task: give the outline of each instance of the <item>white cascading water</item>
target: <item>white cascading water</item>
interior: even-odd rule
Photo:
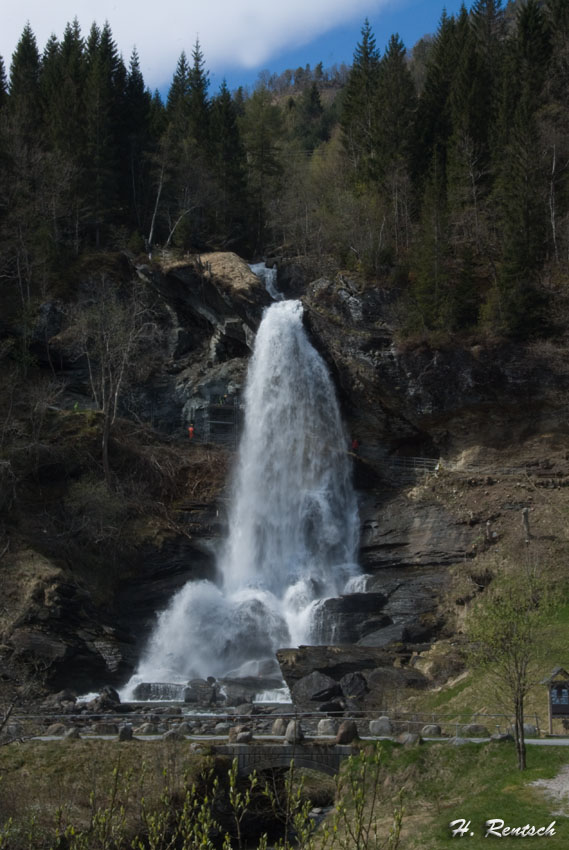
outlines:
[[[254,274],[264,282],[265,288],[273,300],[279,301],[284,299],[283,294],[277,289],[277,269],[275,265],[273,268],[268,268],[264,262],[254,264],[250,264],[249,267]]]
[[[138,682],[182,682],[194,677],[256,674],[265,658],[273,660],[277,648],[319,641],[311,632],[313,611],[321,599],[339,595],[358,571],[355,559],[358,537],[357,507],[351,480],[346,439],[332,382],[322,359],[309,342],[302,324],[302,304],[298,301],[278,301],[267,310],[258,331],[247,380],[244,430],[239,450],[227,541],[218,563],[218,582],[190,581],[177,593],[168,609],[162,613],[141,666],[127,687],[125,697]]]

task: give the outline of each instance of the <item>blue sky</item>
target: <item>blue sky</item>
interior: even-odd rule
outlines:
[[[253,86],[261,70],[279,73],[285,69],[323,62],[325,67],[351,61],[365,17],[369,18],[376,36],[378,46],[382,51],[392,33],[398,32],[409,49],[423,34],[435,32],[444,4],[450,14],[461,8],[457,0],[399,0],[287,0],[286,4],[270,3],[265,0],[172,0],[98,0],[21,0],[4,10],[0,39],[0,53],[9,69],[10,59],[25,24],[29,20],[41,51],[52,32],[61,37],[66,23],[77,16],[85,35],[94,21],[101,25],[108,20],[119,48],[127,62],[134,45],[138,50],[145,81],[151,89],[167,90],[182,48],[190,55],[195,39],[199,36],[211,80],[211,92],[215,94],[225,76],[231,89],[241,85]]]
[[[227,66],[221,70],[210,72],[212,90],[217,90],[225,73],[230,89],[243,85],[254,86],[260,71],[266,69],[273,73],[280,73],[288,68],[304,67],[308,62],[313,69],[320,60],[325,68],[342,63],[351,64],[355,48],[361,37],[361,29],[366,16],[365,11],[362,16],[322,34],[308,43],[277,52],[265,63],[250,69]],[[398,33],[409,50],[423,35],[436,32],[443,8],[450,14],[457,14],[462,4],[462,0],[413,0],[395,2],[375,11],[371,8],[367,14],[373,29],[378,47],[382,54],[391,34]]]

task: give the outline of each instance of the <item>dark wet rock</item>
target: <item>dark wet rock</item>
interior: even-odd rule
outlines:
[[[323,674],[317,670],[313,670],[305,676],[295,681],[291,688],[291,694],[294,704],[305,706],[320,700],[320,695],[323,691],[335,690],[336,694],[339,683],[335,682],[332,678]]]
[[[277,652],[283,675],[290,689],[295,705],[304,710],[312,709],[312,685],[318,682],[324,682],[324,687],[332,687],[334,682],[341,685],[342,679],[350,674],[359,674],[365,683],[365,689],[360,678],[344,680],[351,683],[358,682],[360,696],[345,700],[347,708],[349,702],[352,709],[363,710],[373,710],[388,704],[395,695],[408,688],[420,689],[427,686],[428,680],[422,673],[410,667],[402,666],[393,666],[395,661],[409,659],[410,652],[402,646],[394,652],[380,647],[344,646],[302,646],[296,649],[284,649]]]
[[[358,672],[349,672],[340,679],[340,684],[344,697],[348,700],[356,701],[357,702],[363,699],[368,692],[368,686],[366,680],[362,674]]]
[[[178,700],[183,698],[184,692],[184,688],[182,685],[169,683],[157,683],[143,682],[136,685],[132,692],[134,701],[144,702],[158,700]]]
[[[216,704],[218,695],[218,686],[209,682],[204,679],[192,679],[182,691],[184,702],[189,703],[195,703],[202,706],[211,706]]]
[[[343,713],[346,707],[345,701],[341,700],[335,700],[321,704],[317,707],[317,711],[322,713],[335,714]]]
[[[368,593],[355,593],[334,598],[327,599],[320,603],[315,613],[315,620],[314,631],[317,636],[317,642],[322,644],[331,643],[339,644],[346,643],[356,643],[370,633],[384,626],[389,625],[391,621],[389,617],[381,612],[387,598],[383,593],[377,592]]]
[[[235,741],[236,744],[249,744],[253,739],[253,734],[251,730],[246,730],[237,734]]]
[[[336,735],[335,744],[342,745],[350,744],[359,738],[358,730],[355,721],[347,719],[341,722]]]
[[[125,742],[133,740],[133,728],[131,724],[124,724],[119,727],[118,734],[118,738],[119,742]]]
[[[238,736],[244,733],[251,731],[248,725],[241,724],[230,728],[228,735],[228,743],[237,743]]]
[[[106,697],[110,701],[116,704],[120,704],[121,700],[119,695],[116,689],[109,685],[105,685],[100,691],[100,695]]]
[[[317,692],[312,695],[311,700],[316,701],[324,701],[328,702],[333,700],[338,697],[342,697],[343,693],[341,685],[338,683],[334,683],[334,684]]]

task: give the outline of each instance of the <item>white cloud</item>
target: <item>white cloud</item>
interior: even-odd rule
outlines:
[[[25,24],[29,20],[41,51],[52,31],[60,38],[66,23],[77,16],[85,35],[95,19],[100,26],[107,19],[126,62],[135,44],[138,50],[145,79],[151,89],[170,81],[178,56],[183,48],[189,55],[198,36],[209,68],[214,72],[232,67],[253,68],[268,62],[270,58],[281,51],[300,46],[342,24],[360,21],[387,5],[388,0],[287,0],[279,3],[268,0],[180,0],[121,0],[56,0],[53,4],[42,0],[25,0],[4,13],[0,37],[0,52],[8,70],[11,57]]]

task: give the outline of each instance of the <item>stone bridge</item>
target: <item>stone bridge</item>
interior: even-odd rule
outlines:
[[[332,776],[336,775],[340,768],[341,761],[355,752],[351,746],[330,744],[262,745],[237,744],[235,745],[215,745],[212,749],[216,754],[228,756],[232,759],[237,758],[239,775],[244,776],[248,775],[254,771],[260,772],[266,770],[280,767],[289,768],[292,760],[296,767],[304,768],[322,772]]]

